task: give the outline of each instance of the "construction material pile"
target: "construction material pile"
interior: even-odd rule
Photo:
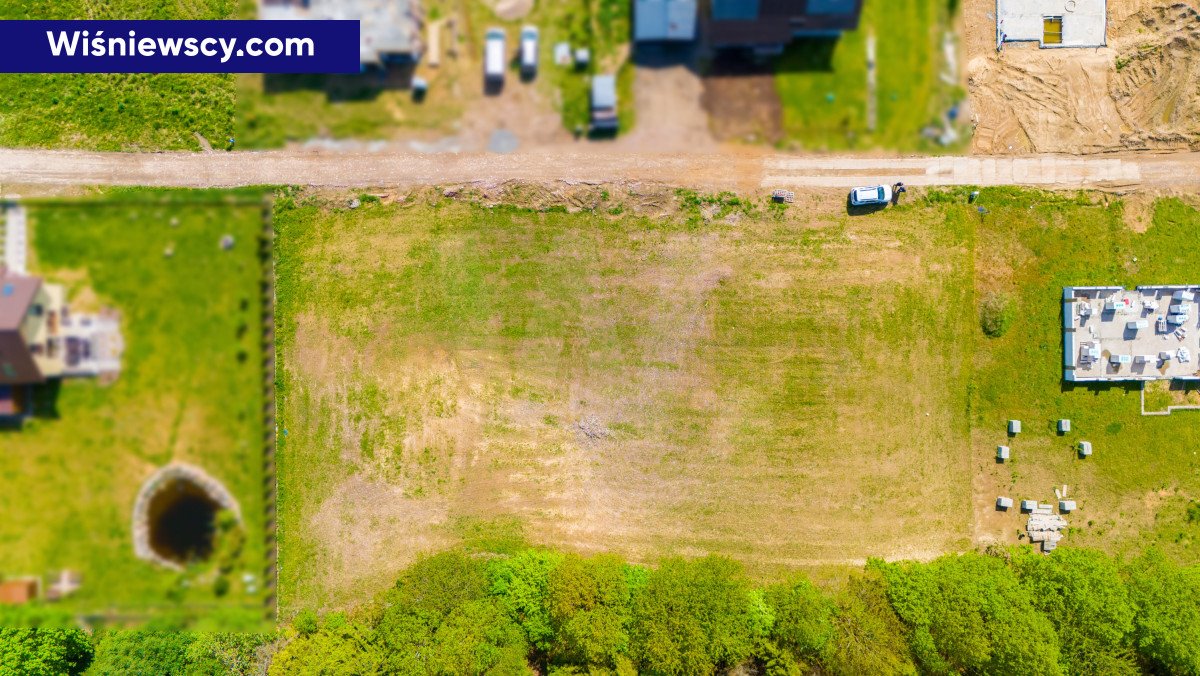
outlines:
[[[1053,505],[1045,504],[1039,504],[1030,511],[1026,529],[1031,543],[1041,543],[1042,551],[1046,553],[1053,551],[1057,547],[1057,543],[1063,536],[1063,532],[1069,527],[1065,517],[1054,513]]]

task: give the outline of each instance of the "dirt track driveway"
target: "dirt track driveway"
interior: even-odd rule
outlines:
[[[713,152],[717,146],[709,129],[708,115],[701,104],[703,86],[697,72],[691,48],[651,45],[638,47],[634,57],[635,69],[634,95],[636,108],[636,122],[632,131],[618,139],[613,145],[618,148],[640,152]]]
[[[8,192],[23,186],[136,185],[198,187],[287,184],[339,187],[442,185],[504,181],[612,183],[645,181],[708,190],[734,190],[744,194],[775,187],[843,187],[901,180],[911,185],[1022,185],[1064,189],[1076,188],[1200,190],[1200,153],[1133,154],[1080,157],[1052,155],[1004,157],[873,157],[791,156],[751,149],[726,148],[722,153],[665,154],[620,152],[612,146],[566,146],[537,152],[505,154],[461,153],[336,152],[303,150],[195,153],[114,153],[9,149],[0,150],[0,181]]]

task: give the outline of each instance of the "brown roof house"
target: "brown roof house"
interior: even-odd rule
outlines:
[[[46,283],[39,277],[14,272],[0,266],[0,416],[21,418],[32,413],[32,386],[67,376],[93,376],[119,372],[123,345],[117,317],[109,315],[72,314],[66,301],[64,288],[57,284]]]
[[[782,53],[785,46],[795,38],[831,38],[858,27],[863,0],[713,0],[708,28],[710,44],[717,49],[749,49],[757,54],[770,55]]]

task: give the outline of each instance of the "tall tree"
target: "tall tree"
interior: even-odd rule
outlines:
[[[93,656],[93,650],[86,634],[77,629],[49,628],[30,628],[24,629],[0,628],[0,676],[57,676],[81,674],[88,668]]]
[[[1029,590],[1021,586],[1016,574],[1001,558],[973,553],[958,555],[946,555],[928,563],[885,564],[877,561],[870,564],[882,571],[887,584],[887,595],[896,611],[911,630],[910,646],[924,669],[932,672],[1021,673],[1054,674],[1061,672],[1058,636],[1053,626],[1045,616],[1035,610]]]
[[[756,640],[755,627],[763,625],[755,615],[762,610],[752,597],[739,565],[725,558],[711,556],[694,561],[674,559],[665,560],[657,570],[651,572],[644,588],[638,591],[633,600],[632,653],[638,666],[646,672],[660,674],[707,674],[720,667],[733,667],[749,658]]]
[[[1019,548],[1013,551],[1012,563],[1024,586],[1029,589],[1034,606],[1054,624],[1061,640],[1063,665],[1070,674],[1132,674],[1137,672],[1130,644],[1135,610],[1116,562],[1100,551],[1069,548],[1055,551],[1051,556],[1044,556],[1028,548]]]
[[[1158,550],[1152,549],[1126,566],[1130,596],[1137,610],[1134,626],[1134,638],[1138,653],[1156,668],[1170,674],[1200,674],[1200,566],[1194,565],[1182,567],[1171,562]]]

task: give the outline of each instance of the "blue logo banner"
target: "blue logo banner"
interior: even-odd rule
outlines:
[[[17,73],[360,73],[359,21],[325,20],[273,20],[155,21],[0,21],[0,72]]]

